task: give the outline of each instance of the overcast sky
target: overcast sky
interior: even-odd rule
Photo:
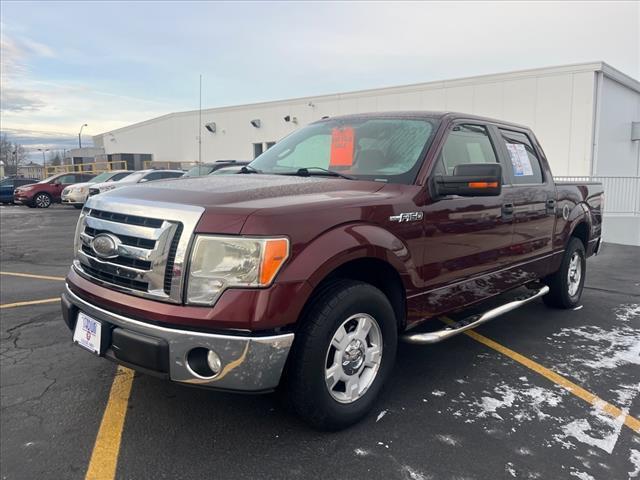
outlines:
[[[0,5],[2,41],[1,129],[31,147],[71,148],[77,145],[77,133],[82,123],[88,123],[86,142],[95,134],[174,111],[198,108],[198,75],[203,74],[203,107],[212,107],[412,83],[579,62],[603,60],[632,77],[640,78],[640,2],[428,2],[414,3],[386,2],[371,3],[251,2],[240,3],[138,2],[13,2],[4,0]]]

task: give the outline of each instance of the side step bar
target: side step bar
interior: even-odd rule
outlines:
[[[446,328],[432,332],[408,334],[402,335],[401,338],[404,342],[415,344],[430,344],[437,343],[459,334],[467,330],[472,329],[499,316],[516,309],[548,293],[550,288],[545,285],[517,298],[510,302],[490,310],[484,313],[471,316],[456,322]]]

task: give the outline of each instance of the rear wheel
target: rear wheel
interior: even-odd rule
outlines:
[[[545,279],[545,283],[549,286],[550,292],[542,298],[547,305],[554,307],[566,309],[576,307],[580,300],[583,290],[586,273],[586,256],[583,243],[579,239],[572,237],[566,250],[559,270]]]
[[[33,202],[37,208],[48,208],[51,204],[52,200],[50,196],[46,193],[39,193],[34,197]]]
[[[397,325],[393,309],[386,296],[378,289],[368,284],[349,280],[341,280],[328,285],[313,301],[296,333],[296,338],[289,361],[288,379],[292,405],[296,411],[306,422],[319,429],[334,430],[344,428],[358,421],[368,413],[393,367],[397,345]]]

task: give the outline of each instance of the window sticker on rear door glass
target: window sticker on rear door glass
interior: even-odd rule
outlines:
[[[514,176],[518,177],[523,176],[532,176],[534,175],[530,160],[525,147],[523,144],[506,143],[506,146],[509,152],[510,158],[513,168]]]

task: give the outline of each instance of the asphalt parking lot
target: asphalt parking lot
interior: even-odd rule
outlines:
[[[394,375],[371,415],[354,427],[338,433],[320,433],[309,429],[285,408],[277,395],[239,396],[185,387],[142,375],[134,375],[71,345],[71,334],[62,321],[57,300],[72,256],[72,241],[78,210],[57,206],[44,211],[10,206],[0,208],[1,398],[0,466],[2,479],[53,478],[57,479],[100,478],[117,478],[188,478],[457,479],[640,479],[640,278],[640,248],[606,245],[601,256],[589,260],[587,282],[582,305],[573,311],[554,311],[537,302],[485,325],[476,332],[433,346],[401,345]],[[120,436],[117,424],[125,422]]]

